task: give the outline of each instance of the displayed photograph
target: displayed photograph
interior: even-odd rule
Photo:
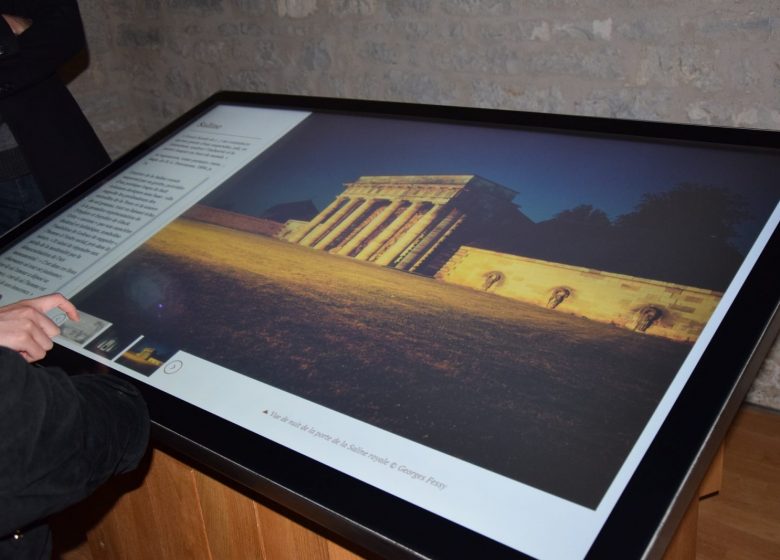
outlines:
[[[722,297],[778,199],[780,189],[770,171],[778,165],[772,155],[605,137],[316,113],[72,299],[79,309],[110,323],[137,344],[116,359],[149,376],[179,349],[398,435],[594,510]],[[92,345],[105,356],[116,350],[109,330]]]

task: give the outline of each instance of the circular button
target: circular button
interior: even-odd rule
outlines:
[[[165,364],[164,369],[163,367],[163,372],[167,374],[171,374],[176,373],[182,369],[183,363],[179,360],[174,360]]]

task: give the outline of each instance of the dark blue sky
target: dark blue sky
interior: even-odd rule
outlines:
[[[533,221],[539,222],[580,204],[590,204],[605,211],[610,218],[632,211],[645,193],[665,191],[685,182],[727,188],[745,196],[756,223],[747,225],[748,236],[754,235],[778,201],[780,157],[768,154],[568,134],[546,133],[406,120],[314,114],[219,188],[205,203],[247,214],[259,214],[278,203],[311,199],[320,210],[343,190],[343,184],[365,175],[478,175],[517,191],[515,202]]]

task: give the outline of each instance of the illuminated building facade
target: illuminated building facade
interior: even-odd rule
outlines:
[[[512,190],[474,175],[449,176],[378,176],[364,177],[345,185],[344,191],[329,205],[310,221],[301,223],[293,230],[285,229],[284,238],[290,242],[398,269],[432,276],[462,244],[477,236],[491,235],[507,217],[512,216],[517,220],[520,215],[512,200],[516,193]]]

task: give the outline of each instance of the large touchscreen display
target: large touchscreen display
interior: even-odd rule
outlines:
[[[340,471],[524,553],[546,559],[584,556],[777,222],[780,160],[775,152],[728,150],[717,146],[501,127],[221,104],[196,117],[114,173],[99,186],[0,255],[0,293],[4,303],[58,290],[72,299],[82,313],[81,322],[64,322],[58,343]]]

